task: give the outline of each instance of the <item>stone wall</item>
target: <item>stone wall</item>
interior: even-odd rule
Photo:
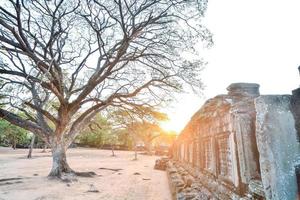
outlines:
[[[297,187],[295,170],[295,166],[300,163],[299,152],[299,143],[297,142],[297,135],[294,126],[294,120],[289,106],[290,100],[290,96],[261,96],[255,100],[255,106],[257,111],[256,126],[257,143],[259,152],[262,178],[265,194],[268,199],[294,199],[297,194]]]
[[[295,168],[300,161],[299,157],[300,153],[299,143],[296,139],[296,133],[293,118],[289,109],[290,96],[259,96],[259,84],[243,83],[236,83],[229,86],[227,95],[220,95],[207,101],[191,119],[172,147],[172,160],[169,164],[168,171],[174,196],[185,200],[185,193],[191,199],[282,199],[297,199],[297,186]]]

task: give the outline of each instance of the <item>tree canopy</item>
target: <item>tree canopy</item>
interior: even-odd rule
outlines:
[[[30,139],[28,132],[23,129],[11,124],[8,122],[4,120],[0,120],[0,147],[1,145],[6,146],[11,146],[16,149],[16,145],[20,145],[25,146],[29,145]]]
[[[52,151],[65,149],[85,127],[97,113],[101,112],[108,108],[113,107],[130,111],[138,111],[140,107],[150,108],[159,105],[169,97],[174,92],[180,92],[185,84],[199,89],[202,85],[199,73],[203,64],[201,60],[188,61],[181,55],[185,51],[194,52],[193,45],[199,40],[211,42],[211,33],[200,23],[207,6],[207,0],[115,0],[111,1],[101,0],[52,0],[48,1],[26,0],[2,0],[0,8],[0,75],[2,103],[0,110],[0,117],[15,125],[22,127],[38,135],[52,146]]]

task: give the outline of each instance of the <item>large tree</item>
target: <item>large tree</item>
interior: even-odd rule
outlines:
[[[49,176],[59,176],[74,172],[69,166],[66,159],[66,149],[74,139],[96,114],[110,107],[118,107],[124,109],[129,109],[141,106],[148,107],[157,106],[173,92],[179,92],[185,83],[197,88],[201,88],[201,82],[199,76],[202,62],[198,60],[187,61],[181,56],[184,51],[193,52],[193,45],[200,39],[210,44],[211,38],[209,31],[201,25],[201,19],[206,8],[207,0],[77,0],[1,0],[0,9],[0,76],[2,101],[3,105],[0,109],[0,117],[37,135],[52,147],[53,163]]]

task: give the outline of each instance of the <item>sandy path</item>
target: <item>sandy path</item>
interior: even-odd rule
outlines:
[[[124,151],[116,152],[117,157],[111,157],[111,151],[88,149],[68,149],[68,161],[71,167],[77,171],[92,171],[96,172],[98,176],[91,178],[79,178],[77,182],[73,182],[69,184],[54,180],[48,180],[46,177],[49,172],[51,165],[51,160],[50,153],[41,153],[40,149],[34,150],[32,159],[26,159],[27,150],[13,150],[0,147],[0,179],[9,178],[23,178],[19,180],[0,181],[0,200],[80,200],[84,199],[93,200],[171,200],[171,195],[169,189],[166,173],[163,171],[154,170],[153,168],[156,157],[139,155],[139,161],[132,161],[133,153]],[[100,169],[101,168],[123,168],[118,172]],[[90,188],[92,183],[99,193],[87,192]],[[134,175],[137,171],[140,175]]]

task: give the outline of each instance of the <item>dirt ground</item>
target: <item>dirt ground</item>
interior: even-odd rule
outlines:
[[[117,157],[112,157],[111,152],[106,150],[86,149],[81,148],[69,149],[67,157],[70,166],[77,171],[93,171],[98,175],[90,178],[79,177],[77,182],[67,183],[55,180],[49,180],[47,177],[51,167],[52,158],[50,153],[41,153],[42,149],[35,149],[33,152],[33,159],[26,159],[27,149],[21,149],[13,150],[9,148],[0,148],[0,200],[101,200],[171,200],[171,196],[168,184],[166,172],[152,169],[157,158],[158,157],[141,155],[138,156],[138,161],[133,161],[134,153],[125,151],[116,151]],[[118,171],[114,171],[100,168],[104,168],[121,169]]]

